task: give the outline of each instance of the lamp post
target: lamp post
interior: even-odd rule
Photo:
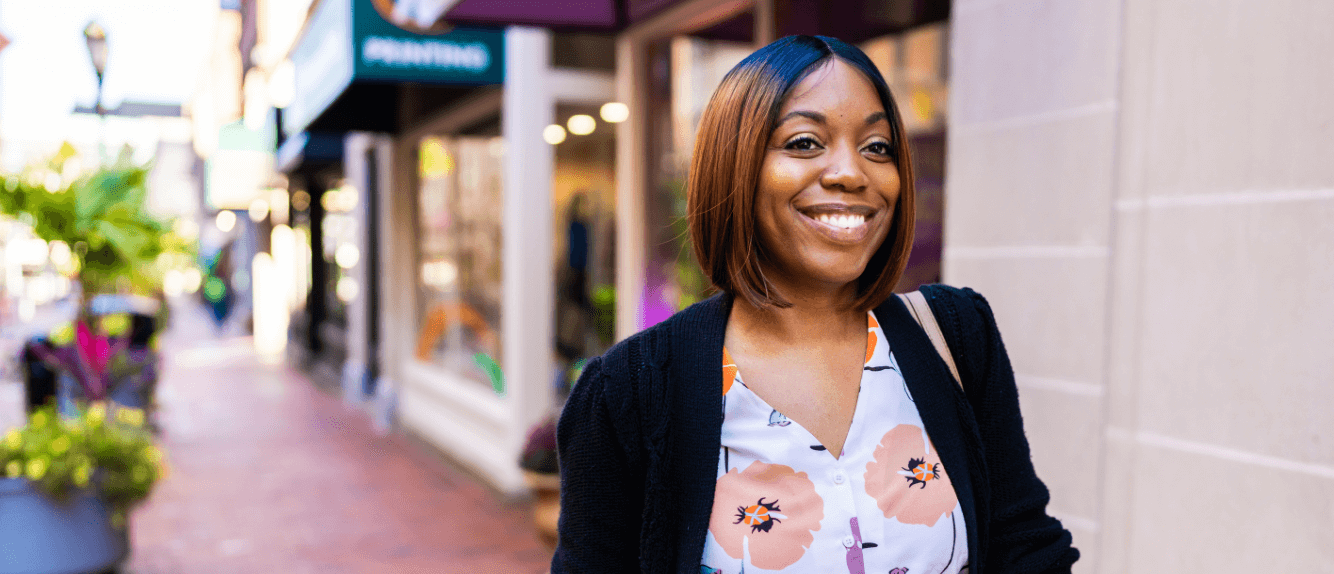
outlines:
[[[106,32],[100,24],[93,20],[88,23],[83,32],[89,54],[97,79],[97,88],[95,110],[99,117],[99,132],[98,136],[99,154],[99,161],[105,161],[106,154],[104,137],[105,125],[105,110],[102,103],[103,89],[103,80],[108,58],[108,50]]]

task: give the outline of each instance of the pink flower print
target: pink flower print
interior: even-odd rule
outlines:
[[[732,469],[718,479],[715,489],[715,501],[709,528],[715,539],[729,556],[736,559],[749,559],[751,565],[768,570],[780,570],[797,562],[811,545],[824,517],[823,502],[806,473],[794,471],[791,467],[755,461],[743,471]]]
[[[958,502],[948,475],[941,464],[937,450],[925,441],[923,429],[914,425],[901,424],[895,427],[885,434],[873,455],[873,459],[867,466],[864,477],[867,493],[874,498],[886,518],[896,518],[900,523],[934,526],[941,517],[954,510]]]

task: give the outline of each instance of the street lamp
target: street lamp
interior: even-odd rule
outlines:
[[[97,78],[97,98],[96,109],[99,115],[104,112],[102,105],[102,93],[103,79],[108,57],[107,39],[105,31],[100,24],[95,21],[90,21],[83,31],[89,53]]]
[[[88,50],[97,78],[97,88],[95,110],[99,117],[99,160],[104,160],[106,154],[104,138],[101,132],[105,130],[105,110],[102,103],[104,74],[108,58],[108,50],[106,32],[100,24],[93,20],[88,23],[83,32]]]

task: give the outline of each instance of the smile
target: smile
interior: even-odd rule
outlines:
[[[871,225],[867,225],[879,215],[875,209],[864,206],[830,205],[827,204],[798,209],[801,219],[815,231],[834,243],[849,245],[859,243],[868,236]]]
[[[857,214],[842,215],[824,214],[819,214],[811,217],[824,224],[843,229],[850,229],[864,225],[866,222],[866,216]]]

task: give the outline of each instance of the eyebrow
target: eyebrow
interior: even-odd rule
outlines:
[[[804,117],[809,119],[818,123],[827,123],[827,119],[825,115],[817,112],[804,110],[797,110],[791,112],[780,118],[776,125],[776,127],[795,117]],[[887,113],[883,111],[876,111],[866,117],[864,124],[869,126],[883,120],[888,121]]]

